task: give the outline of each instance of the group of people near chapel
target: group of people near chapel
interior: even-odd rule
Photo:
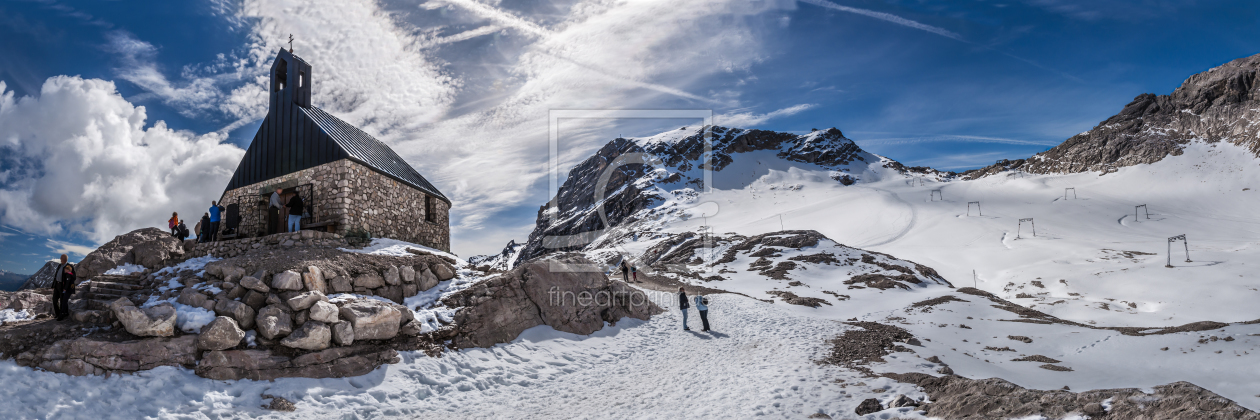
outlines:
[[[268,207],[275,208],[285,216],[283,232],[296,232],[300,230],[300,221],[306,206],[299,194],[294,194],[286,203],[282,199],[283,189],[277,188],[270,198]],[[218,240],[224,208],[216,201],[212,201],[209,209],[195,226],[194,230],[197,234],[197,242],[210,242]],[[190,232],[177,212],[173,212],[167,224],[172,236],[182,241],[191,236]]]

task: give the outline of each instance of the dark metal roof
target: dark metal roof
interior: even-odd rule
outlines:
[[[350,159],[384,175],[450,203],[447,198],[388,146],[359,129],[310,104],[311,95],[310,66],[305,61],[285,50],[281,50],[273,63],[268,113],[245,153],[225,192],[246,186],[261,183],[289,174],[342,159]]]
[[[351,159],[379,172],[449,202],[447,198],[388,146],[370,135],[317,107],[312,106],[308,108],[297,108],[314,121]]]

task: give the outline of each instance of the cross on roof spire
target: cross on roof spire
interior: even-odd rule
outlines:
[[[290,33],[288,42],[289,44],[289,52],[292,53],[293,53],[293,46],[292,46],[294,38],[292,34],[291,35]]]

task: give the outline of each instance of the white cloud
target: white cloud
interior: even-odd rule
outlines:
[[[750,112],[730,113],[714,116],[714,124],[729,127],[752,128],[765,122],[780,117],[790,116],[814,107],[816,104],[800,104],[777,110],[763,114],[754,114]]]
[[[81,246],[66,242],[49,239],[46,245],[49,248],[56,254],[66,254],[69,256],[85,256],[95,249],[91,247]]]
[[[520,229],[520,218],[500,223],[497,213],[543,203],[545,190],[533,189],[547,173],[547,114],[550,109],[718,108],[717,112],[743,107],[739,92],[703,85],[712,76],[746,72],[763,58],[764,23],[748,16],[795,7],[792,1],[698,0],[681,5],[673,0],[622,2],[582,0],[532,16],[505,9],[505,3],[450,0],[408,6],[411,11],[388,12],[375,0],[212,1],[212,12],[249,31],[249,44],[210,63],[185,67],[177,76],[164,73],[157,48],[124,32],[112,33],[108,47],[119,59],[118,75],[187,115],[214,113],[233,121],[217,133],[204,135],[172,131],[160,123],[144,130],[144,110],[121,99],[106,82],[68,78],[50,78],[41,97],[12,101],[4,118],[21,124],[0,127],[0,135],[21,131],[12,141],[23,156],[49,168],[51,162],[72,161],[43,176],[30,164],[7,176],[10,186],[0,191],[1,221],[31,231],[50,233],[81,229],[97,242],[134,227],[160,225],[172,210],[200,214],[201,202],[215,198],[237,164],[241,150],[221,144],[223,133],[264,117],[267,106],[268,69],[275,54],[293,33],[296,53],[312,64],[313,103],[387,142],[455,202],[452,225],[457,236],[494,227]],[[568,168],[608,140],[605,135],[565,137],[562,166]],[[764,114],[728,113],[728,123],[754,123],[804,110],[808,104]],[[70,109],[57,120],[49,113],[61,101],[102,102],[100,108]],[[468,53],[461,47],[490,36],[490,46]],[[592,122],[589,132],[623,122]],[[502,247],[501,235],[475,235],[495,238],[488,251]]]
[[[0,145],[5,165],[14,169],[0,191],[0,223],[32,233],[48,235],[79,234],[99,244],[129,230],[149,226],[163,226],[172,211],[190,214],[207,207],[227,181],[243,153],[240,148],[222,143],[224,136],[216,134],[202,135],[168,129],[161,120],[147,128],[145,107],[137,107],[120,96],[112,82],[59,75],[45,81],[38,97],[17,97],[0,81]]]
[[[218,109],[219,99],[222,95],[215,77],[200,77],[190,74],[185,74],[186,81],[178,84],[170,81],[159,69],[154,60],[158,52],[157,48],[150,43],[137,39],[129,33],[121,31],[114,31],[107,34],[108,43],[106,48],[117,56],[122,66],[116,71],[119,77],[134,84],[156,96],[186,116],[196,116],[208,110]]]
[[[834,10],[862,15],[907,27],[924,31],[957,40],[963,40],[961,35],[942,28],[925,24],[888,13],[839,5],[826,0],[799,0],[802,2]]]

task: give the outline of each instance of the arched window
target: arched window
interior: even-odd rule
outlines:
[[[287,61],[283,59],[278,59],[273,78],[273,88],[276,93],[284,89],[287,82]]]

